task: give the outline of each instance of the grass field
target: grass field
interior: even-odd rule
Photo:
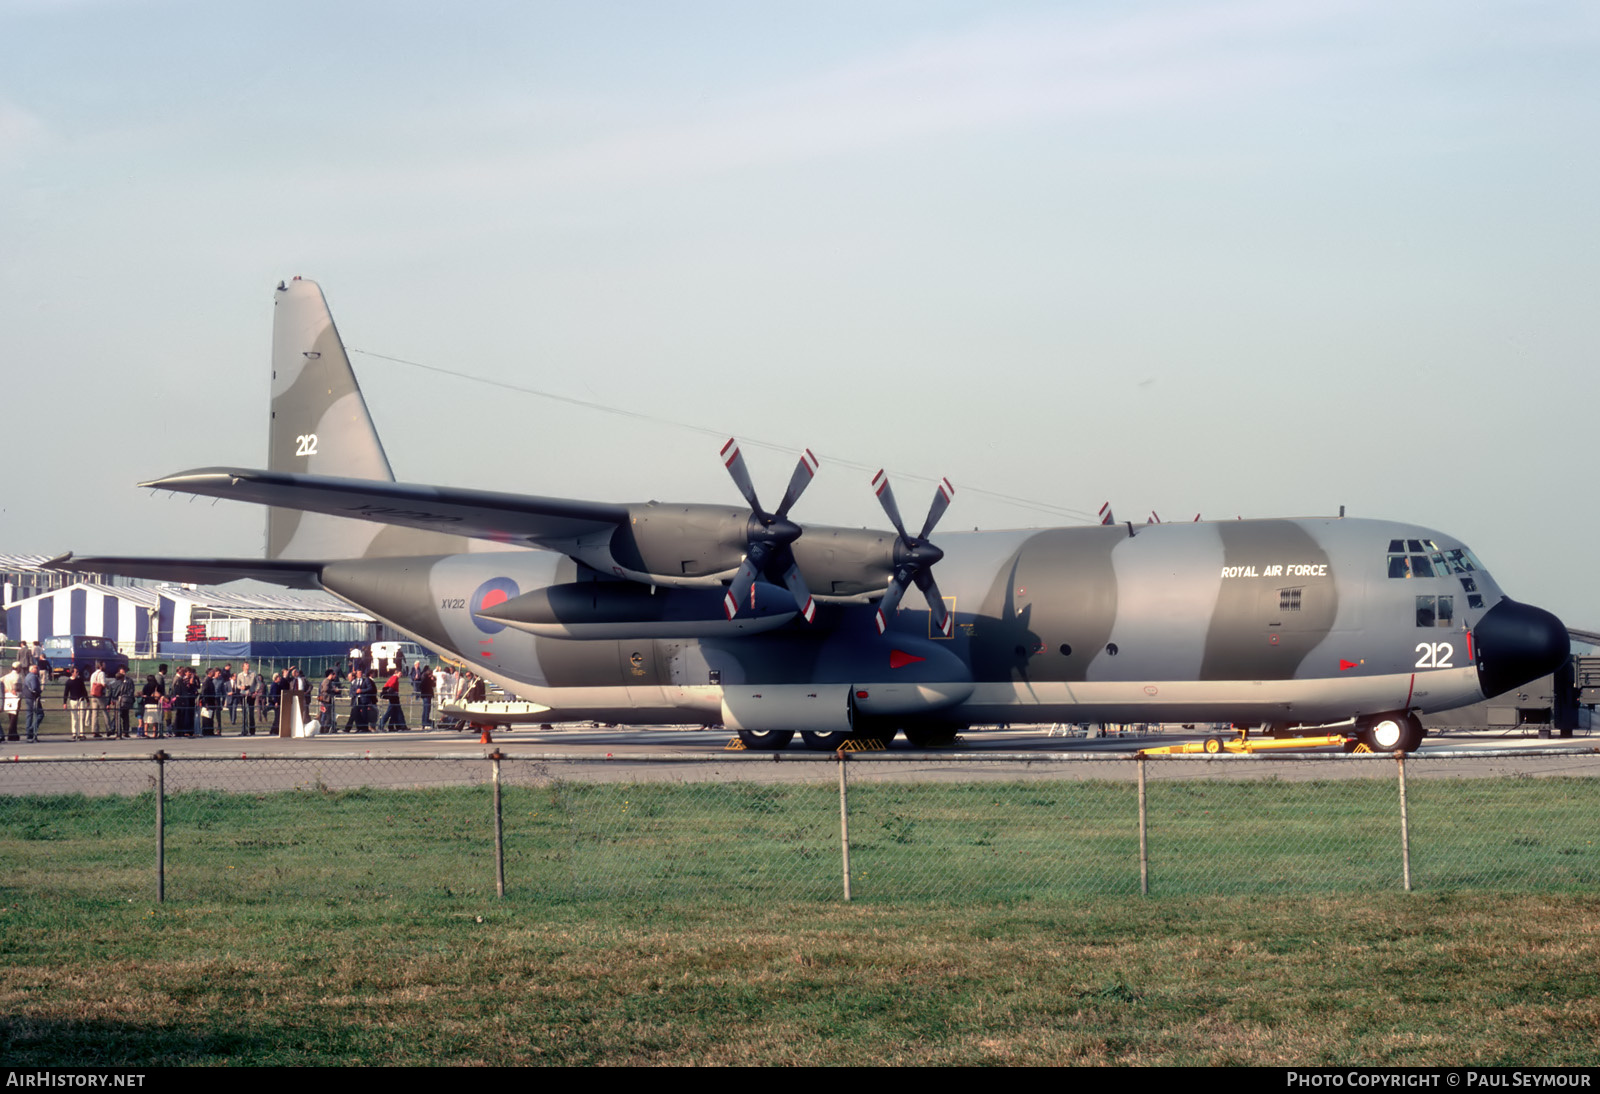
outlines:
[[[1151,787],[1152,896],[1138,896],[1136,813],[1128,785],[1093,782],[852,787],[853,904],[839,900],[837,788],[817,786],[559,784],[506,790],[508,899],[495,899],[488,789],[172,795],[167,802],[168,903],[153,902],[151,796],[0,799],[0,1049],[8,1065],[230,1063],[1052,1063],[1595,1064],[1600,1058],[1600,921],[1591,780],[1537,779],[1413,785],[1414,894],[1400,893],[1392,783],[1188,783]]]

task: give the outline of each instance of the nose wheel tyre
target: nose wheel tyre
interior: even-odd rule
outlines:
[[[788,746],[794,735],[793,730],[767,730],[763,731],[740,729],[738,735],[747,750],[758,751],[783,749]]]
[[[1363,740],[1374,752],[1413,752],[1419,745],[1423,734],[1420,723],[1414,715],[1406,714],[1380,716],[1372,720],[1360,733]]]

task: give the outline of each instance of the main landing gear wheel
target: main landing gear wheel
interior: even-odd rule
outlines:
[[[763,731],[740,729],[738,735],[747,750],[779,750],[788,746],[794,735],[793,730],[767,730]]]
[[[1381,715],[1369,721],[1360,732],[1361,739],[1375,752],[1411,752],[1416,750],[1424,733],[1419,720],[1412,714]]]
[[[870,718],[857,714],[853,724],[853,738],[859,741],[875,744],[887,749],[899,731],[898,723],[886,719]]]
[[[922,748],[953,744],[959,732],[959,727],[905,727],[903,731],[907,739],[913,746]]]
[[[801,735],[806,748],[816,751],[838,751],[851,736],[851,731],[844,731],[827,732],[801,731]]]

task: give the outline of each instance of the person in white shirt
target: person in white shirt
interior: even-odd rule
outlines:
[[[255,705],[258,677],[251,671],[249,662],[244,662],[233,680],[234,694],[240,696],[243,716],[243,724],[239,736],[252,736],[256,734]]]
[[[0,678],[0,692],[4,698],[4,713],[8,726],[5,739],[12,741],[20,740],[18,730],[18,718],[21,707],[20,684],[24,667],[21,661],[13,662],[11,670]]]
[[[89,680],[90,725],[93,730],[93,737],[101,738],[100,724],[105,722],[106,736],[115,738],[116,734],[107,712],[106,703],[106,690],[107,678],[105,674],[103,662],[96,662],[96,667]]]

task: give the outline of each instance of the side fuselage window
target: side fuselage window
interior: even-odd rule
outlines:
[[[1427,595],[1416,597],[1416,625],[1420,627],[1449,627],[1453,625],[1453,596],[1439,596]]]

